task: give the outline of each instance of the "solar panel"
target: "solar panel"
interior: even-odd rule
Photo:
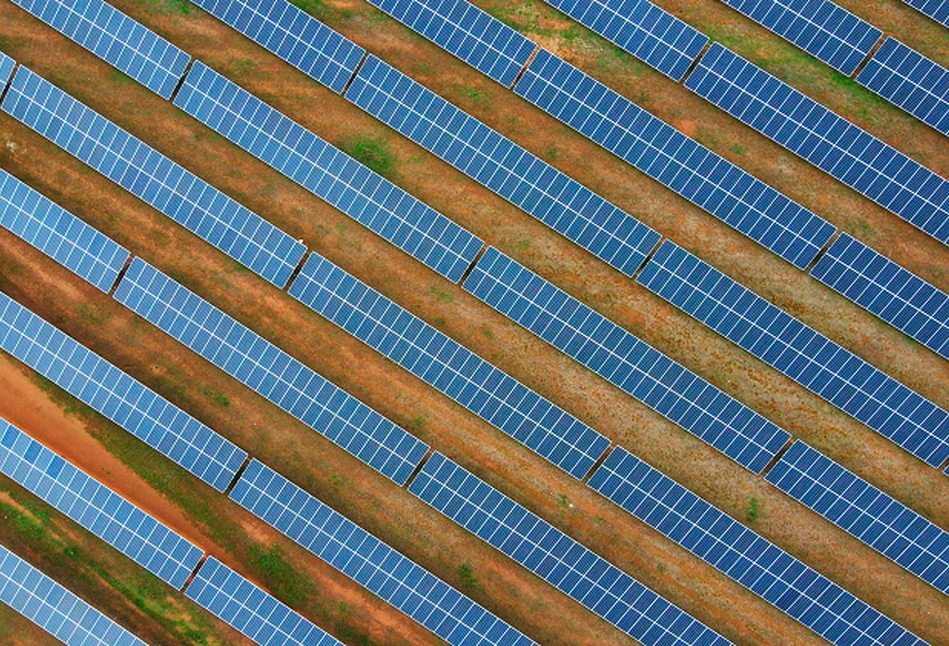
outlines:
[[[515,88],[515,92],[662,184],[798,267],[805,269],[835,232],[835,227],[756,178],[647,112],[619,94],[545,50],[540,50]]]
[[[4,89],[13,73],[16,64],[15,60],[8,56],[2,52],[0,52],[0,93]]]
[[[690,552],[837,646],[925,646],[925,642],[878,611],[638,458],[621,447],[616,447],[591,477],[589,486]]]
[[[767,475],[767,480],[786,493],[942,592],[949,595],[949,533],[801,441],[796,441]]]
[[[160,522],[4,420],[0,418],[0,471],[98,537],[176,589],[181,589],[202,558],[203,551]]]
[[[144,642],[58,583],[4,547],[0,544],[0,601],[19,613],[68,646],[147,646]]]
[[[376,57],[369,56],[346,93],[346,98],[518,207],[630,277],[662,238],[659,234],[561,172]]]
[[[342,643],[213,557],[207,558],[186,590],[186,596],[261,646],[343,646]]]
[[[482,241],[438,212],[328,143],[200,62],[195,62],[175,99],[175,104],[211,128],[404,251],[454,282],[459,281],[483,245]]]
[[[117,300],[228,374],[367,464],[402,485],[428,451],[426,445],[345,391],[330,382],[279,348],[142,260],[135,257],[114,294]]]
[[[723,646],[731,643],[612,564],[439,453],[434,453],[408,489],[425,502],[601,617],[646,646],[669,644]]]
[[[784,374],[929,464],[938,467],[949,458],[949,414],[902,384],[696,257],[670,242],[664,242],[637,280],[646,287]]]
[[[949,182],[925,167],[719,44],[715,42],[686,81],[688,88],[870,199],[944,243],[949,244]]]
[[[527,646],[535,643],[476,603],[257,460],[253,459],[230,495],[232,499],[324,561],[398,609],[449,643],[460,646],[475,644],[506,646]]]
[[[117,126],[28,69],[20,66],[2,104],[3,110],[121,186],[176,222],[276,285],[283,287],[307,251],[305,246],[198,177]]]
[[[760,473],[791,437],[788,433],[619,326],[495,249],[490,247],[479,261],[464,284],[466,290],[624,391],[755,473]]]
[[[609,440],[444,334],[314,252],[290,287],[291,295],[427,383],[577,478],[583,478],[611,444]]]
[[[945,0],[902,0],[907,4],[913,7],[924,14],[948,27],[949,27],[949,3]]]
[[[64,0],[11,0],[16,4],[165,99],[170,99],[178,82],[184,74],[190,58],[188,54],[102,0],[86,0],[79,2]]]
[[[245,452],[180,409],[4,294],[0,293],[0,349],[5,351],[113,422],[219,491],[225,490],[247,457]]]
[[[949,137],[949,71],[894,38],[887,38],[856,78],[858,82]]]
[[[949,359],[949,295],[943,292],[847,234],[841,234],[817,263],[811,272],[814,277],[932,350]]]
[[[511,87],[536,48],[535,43],[466,0],[367,0],[373,5],[506,87]]]

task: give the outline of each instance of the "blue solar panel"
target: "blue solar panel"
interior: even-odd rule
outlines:
[[[646,646],[671,644],[713,646],[723,646],[731,643],[612,564],[439,453],[434,453],[408,489],[428,504],[621,630]]]
[[[759,474],[791,437],[788,433],[611,321],[493,248],[489,248],[463,285],[466,290],[651,408],[668,418],[748,469]]]
[[[129,251],[0,168],[0,225],[21,238],[104,292],[109,292],[129,257]]]
[[[291,295],[421,379],[577,478],[585,476],[610,445],[609,440],[447,336],[314,252],[290,287]]]
[[[746,172],[660,120],[617,93],[545,50],[540,50],[515,88],[515,92],[721,220],[800,268],[807,267],[836,230],[832,225]]]
[[[893,38],[887,38],[857,77],[857,81],[942,133],[949,136],[949,70],[941,66]]]
[[[4,350],[87,405],[219,491],[225,490],[246,458],[246,453],[186,413],[4,294],[0,293],[0,350]]]
[[[948,27],[949,27],[949,1],[945,0],[903,0],[903,1],[934,20],[939,22]]]
[[[306,252],[305,246],[215,188],[24,67],[20,65],[1,108],[187,229],[278,286],[284,286]]]
[[[213,557],[209,557],[203,564],[186,590],[186,596],[261,646],[343,646],[342,643]]]
[[[949,533],[865,481],[803,442],[794,443],[767,475],[768,481],[860,540],[944,593],[949,594]]]
[[[640,283],[768,364],[929,464],[938,467],[949,458],[949,414],[881,371],[668,240],[662,245],[637,279]]]
[[[231,493],[232,499],[344,574],[398,609],[449,643],[460,646],[472,645],[529,646],[535,643],[476,603],[265,465],[253,460]]]
[[[13,73],[16,64],[14,59],[13,59],[2,52],[0,52],[0,93],[4,89]]]
[[[0,546],[0,601],[30,620],[68,646],[147,646],[144,642],[46,575],[2,546]]]
[[[660,235],[596,194],[373,55],[363,65],[346,94],[346,98],[553,229],[629,276],[641,266],[648,254],[660,242]]]
[[[949,295],[943,292],[847,234],[842,233],[811,271],[813,276],[932,350],[949,359]]]
[[[140,259],[135,258],[116,290],[116,299],[233,377],[367,464],[402,485],[428,451],[425,444],[259,335],[177,283]]]
[[[482,241],[427,205],[361,164],[200,62],[195,62],[175,99],[175,104],[216,131],[412,256],[457,283],[483,246]]]
[[[949,182],[915,161],[717,43],[710,48],[686,81],[686,86],[711,102],[872,200],[944,243],[949,244]]]
[[[925,642],[858,598],[625,450],[618,446],[589,480],[590,486],[639,519],[837,646],[926,646]]]
[[[11,0],[16,4],[167,100],[170,98],[178,82],[184,74],[190,58],[188,54],[102,0],[86,0],[79,2],[64,0]]]
[[[367,0],[372,4],[506,87],[511,87],[536,48],[536,44],[481,9],[466,0]]]
[[[203,557],[203,551],[160,522],[4,420],[0,418],[0,471],[101,539],[170,585],[180,590]]]

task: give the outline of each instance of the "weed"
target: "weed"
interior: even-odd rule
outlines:
[[[746,151],[744,147],[740,144],[734,144],[728,149],[732,152],[737,155],[744,155]]]
[[[219,390],[209,386],[206,386],[202,391],[203,394],[223,407],[227,407],[230,403],[228,398]]]
[[[233,269],[234,273],[246,273],[250,271],[246,266],[239,262],[234,262]]]
[[[105,312],[97,305],[89,303],[84,303],[80,308],[80,318],[86,322],[97,325],[105,322],[111,317],[111,313]]]
[[[344,141],[341,146],[342,150],[350,156],[377,173],[384,176],[389,176],[393,174],[395,167],[395,159],[384,139],[361,136],[357,136]]]
[[[746,520],[750,523],[754,523],[758,519],[760,515],[759,501],[756,497],[751,497],[749,505],[746,511]]]
[[[560,33],[561,37],[568,41],[572,41],[580,37],[583,33],[579,26],[575,24],[571,24],[568,28],[561,31]]]
[[[162,13],[185,15],[191,14],[193,6],[190,0],[153,0],[153,4],[155,4]]]
[[[430,292],[439,302],[443,303],[448,304],[453,302],[453,295],[446,291],[440,288],[436,285],[432,285],[430,288]]]
[[[544,156],[548,159],[552,160],[556,159],[558,154],[558,150],[555,145],[551,145],[544,151]]]
[[[433,320],[433,325],[437,327],[443,327],[447,326],[447,320],[443,317],[438,317]]]
[[[117,83],[125,85],[133,82],[132,78],[123,72],[117,69],[112,68],[110,72],[110,78]]]
[[[411,420],[410,424],[413,428],[418,429],[423,429],[426,425],[426,421],[425,417],[421,416],[417,416]]]
[[[472,566],[467,561],[458,567],[458,575],[461,581],[461,587],[470,590],[476,590],[481,588],[481,584],[474,575]]]
[[[312,583],[305,577],[296,572],[287,560],[279,546],[274,544],[269,549],[256,546],[251,547],[248,554],[248,567],[256,572],[270,589],[285,602],[291,605],[299,605],[305,602],[313,590]]]

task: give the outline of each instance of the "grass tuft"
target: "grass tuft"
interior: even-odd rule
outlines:
[[[357,136],[344,141],[341,146],[342,150],[347,154],[380,175],[387,177],[395,173],[395,157],[389,149],[387,142],[381,138],[374,138],[363,136]]]

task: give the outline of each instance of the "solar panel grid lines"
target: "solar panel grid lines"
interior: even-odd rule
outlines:
[[[715,42],[686,81],[686,87],[820,169],[945,244],[949,244],[949,181],[843,118],[772,75]]]
[[[224,492],[247,457],[245,452],[180,409],[4,294],[0,292],[0,349],[17,359],[217,490]]]
[[[0,544],[0,601],[19,613],[68,646],[147,646],[144,642],[82,599]]]
[[[427,453],[427,445],[290,355],[139,258],[134,258],[115,292],[116,300],[234,378],[369,466],[402,485]]]
[[[3,110],[171,219],[279,287],[284,286],[306,252],[305,246],[242,205],[28,69],[20,65],[2,104]]]
[[[452,645],[537,646],[534,642],[476,603],[262,463],[254,459],[239,479],[229,497],[318,557]]]
[[[514,89],[516,93],[691,202],[799,268],[804,269],[810,264],[835,232],[835,227],[745,171],[662,121],[588,75],[545,50],[540,50]]]
[[[949,360],[949,295],[930,284],[846,233],[842,233],[819,260],[811,271],[812,276],[945,358]]]
[[[184,74],[190,58],[188,54],[112,6],[103,0],[86,0],[82,2],[63,0],[11,0],[17,5],[167,100]]]
[[[925,646],[926,642],[808,566],[765,539],[621,447],[616,447],[588,481],[589,486],[634,516],[807,627],[836,646]]]
[[[665,645],[723,646],[732,643],[601,557],[461,467],[440,453],[434,453],[409,486],[409,491],[434,508],[543,579],[562,592],[646,646]]]
[[[949,457],[949,413],[709,265],[673,243],[664,242],[637,279],[639,283],[776,369],[930,465],[939,468]]]
[[[176,105],[212,129],[418,260],[454,282],[458,282],[483,246],[481,240],[440,213],[357,161],[200,62],[195,61],[175,99]]]
[[[1,94],[13,74],[14,69],[16,64],[15,60],[2,52],[0,52],[0,92]]]
[[[948,27],[949,27],[949,1],[945,0],[902,0],[907,4],[911,6],[932,19]]]
[[[485,252],[463,285],[464,289],[616,386],[751,471],[759,474],[790,439],[790,434],[614,323],[492,247]]]
[[[949,594],[949,533],[803,442],[797,440],[766,475],[767,481],[945,594]]]
[[[6,421],[0,418],[0,471],[68,517],[176,589],[181,590],[203,556],[203,551],[148,514]]]

